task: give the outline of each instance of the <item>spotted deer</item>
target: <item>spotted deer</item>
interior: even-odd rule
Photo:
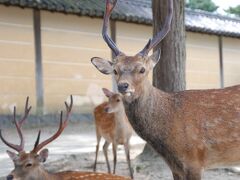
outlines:
[[[103,150],[107,165],[108,170],[109,174],[111,171],[109,162],[108,157],[108,146],[112,143],[113,150],[114,164],[113,173],[115,174],[116,169],[117,157],[117,147],[119,144],[124,146],[126,157],[131,178],[133,178],[133,174],[131,166],[130,156],[129,149],[129,141],[132,135],[132,128],[127,118],[124,108],[121,96],[120,94],[111,92],[110,90],[103,88],[103,92],[108,99],[108,102],[104,102],[96,107],[94,110],[95,123],[96,127],[96,134],[97,138],[96,153],[94,167],[94,171],[96,171],[97,157],[98,159],[99,144],[102,137],[106,140],[103,146]]]
[[[134,130],[154,148],[164,159],[169,166],[172,172],[174,180],[200,180],[203,169],[213,168],[221,166],[230,166],[240,164],[240,85],[229,87],[222,89],[198,90],[189,90],[171,93],[164,92],[152,86],[148,79],[148,74],[158,62],[160,58],[160,52],[155,52],[152,56],[148,56],[149,51],[159,44],[169,31],[173,14],[173,0],[168,0],[168,14],[165,19],[165,22],[162,28],[147,44],[140,52],[133,56],[126,55],[118,49],[116,45],[108,35],[107,30],[111,13],[115,6],[117,1],[112,2],[106,0],[106,9],[103,26],[102,33],[104,39],[116,56],[113,60],[113,62],[97,57],[91,59],[92,64],[103,74],[112,74],[115,78],[119,91],[123,96],[123,101],[128,118]]]
[[[31,107],[28,107],[28,99],[27,97],[25,108],[25,112],[24,116],[20,120],[16,120],[16,108],[14,107],[13,119],[20,139],[20,145],[16,145],[9,142],[2,136],[2,132],[0,129],[0,139],[8,146],[16,151],[17,153],[11,151],[7,151],[7,153],[13,162],[15,167],[13,171],[5,178],[8,180],[65,180],[84,179],[93,180],[97,179],[101,180],[112,179],[121,180],[125,180],[130,179],[125,177],[115,176],[110,174],[98,173],[87,172],[67,171],[63,172],[51,173],[44,169],[42,165],[48,158],[48,149],[42,149],[47,145],[59,137],[67,125],[71,112],[73,104],[73,99],[71,95],[71,101],[69,106],[65,101],[66,109],[66,115],[63,121],[63,112],[61,112],[60,118],[60,122],[59,127],[56,133],[41,143],[38,142],[40,141],[41,129],[38,133],[37,139],[35,143],[34,148],[29,153],[25,152],[24,147],[25,142],[21,128],[28,115],[30,111]]]

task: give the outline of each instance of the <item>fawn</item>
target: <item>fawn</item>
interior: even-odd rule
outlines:
[[[173,0],[168,0],[169,4],[168,13],[164,24],[160,32],[148,42],[144,49],[134,56],[128,56],[119,50],[114,42],[107,33],[107,29],[111,13],[118,1],[111,2],[106,0],[106,9],[102,32],[104,39],[116,56],[112,62],[106,60],[98,57],[91,58],[91,63],[101,72],[105,74],[113,74],[117,84],[119,92],[123,95],[123,101],[127,116],[134,130],[154,148],[164,159],[169,166],[173,174],[174,180],[200,180],[203,169],[213,168],[221,166],[228,166],[240,164],[240,85],[230,87],[222,89],[200,90],[190,90],[172,93],[164,92],[152,86],[148,79],[148,75],[160,58],[160,51],[155,52],[150,56],[147,54],[169,33],[173,12]]]
[[[59,128],[55,134],[46,140],[39,144],[40,139],[41,131],[39,131],[36,142],[34,146],[33,150],[28,153],[24,151],[24,139],[21,128],[23,123],[26,119],[30,111],[31,107],[28,107],[28,99],[27,97],[25,108],[25,112],[24,116],[20,120],[16,121],[16,109],[14,106],[14,111],[13,118],[18,134],[20,138],[20,145],[16,145],[8,142],[2,135],[2,131],[0,129],[0,137],[3,142],[8,146],[18,152],[18,154],[14,153],[15,152],[7,151],[9,156],[12,160],[15,167],[13,171],[7,176],[6,180],[12,180],[16,179],[21,180],[65,180],[84,179],[93,180],[97,179],[102,180],[111,179],[122,180],[126,180],[130,178],[128,178],[101,173],[84,172],[68,171],[63,172],[51,173],[45,170],[41,164],[47,160],[48,154],[48,149],[41,149],[59,137],[67,125],[71,112],[73,104],[73,99],[71,95],[71,101],[69,106],[65,101],[66,109],[66,116],[63,121],[63,113],[61,112]]]
[[[121,96],[120,94],[111,92],[110,90],[103,88],[103,91],[109,102],[105,102],[97,106],[94,110],[96,129],[97,142],[96,149],[96,154],[94,166],[94,171],[96,171],[96,167],[98,155],[99,145],[102,136],[105,140],[105,144],[104,142],[103,150],[107,165],[108,170],[109,174],[111,171],[108,159],[108,147],[112,142],[114,161],[114,167],[113,172],[114,174],[116,169],[117,155],[117,148],[118,144],[124,145],[125,152],[129,170],[131,178],[133,178],[133,174],[131,166],[129,148],[129,141],[132,135],[132,128],[126,116]]]

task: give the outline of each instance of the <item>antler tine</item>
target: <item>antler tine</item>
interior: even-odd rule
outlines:
[[[21,129],[21,125],[18,121],[17,123],[16,116],[16,107],[14,107],[14,123],[16,127],[18,134],[20,138],[20,141],[19,152],[24,150],[24,144],[25,144],[23,136]],[[22,124],[24,122],[24,118],[23,120]]]
[[[29,98],[28,96],[26,99],[25,107],[25,111],[24,115],[20,121],[19,119],[19,126],[21,127],[24,122],[28,116],[30,111],[32,107],[31,106],[29,107],[28,108]]]
[[[70,99],[70,105],[68,105],[65,101],[66,108],[66,112],[67,110],[65,119],[63,122],[63,113],[61,110],[60,119],[59,127],[56,133],[52,136],[41,143],[39,145],[40,134],[41,132],[39,131],[38,137],[35,144],[34,149],[33,148],[32,152],[36,153],[40,150],[45,146],[53,141],[60,136],[63,131],[66,127],[69,119],[69,115],[70,116],[73,104],[73,98],[71,94]]]
[[[31,151],[36,153],[40,150],[45,146],[53,141],[60,136],[60,135],[66,126],[66,124],[63,124],[62,121],[62,116],[63,112],[61,110],[60,121],[59,127],[56,133],[52,136],[41,143],[39,145],[39,141],[38,139],[40,139],[40,133],[38,136],[37,141],[36,141],[34,149]]]
[[[162,30],[158,32],[156,36],[153,37],[153,39],[150,39],[147,44],[144,48],[143,50],[138,53],[139,54],[143,56],[147,55],[151,49],[152,49],[160,43],[168,33],[170,31],[171,23],[173,15],[173,0],[169,0],[168,14],[165,20]]]
[[[41,130],[39,130],[38,135],[36,141],[34,145],[34,149],[38,146],[40,139],[41,134]]]
[[[15,145],[9,142],[3,138],[2,134],[2,130],[0,128],[0,138],[3,142],[4,143],[11,148],[17,151],[17,152],[21,152],[21,151],[18,145]]]
[[[70,95],[70,105],[67,104],[67,102],[65,102],[66,109],[67,113],[66,117],[68,118],[71,112],[73,104],[73,97],[74,96]]]
[[[113,3],[109,0],[106,0],[106,8],[104,16],[104,20],[102,30],[102,34],[103,38],[109,47],[113,51],[116,56],[117,56],[122,53],[121,52],[118,48],[114,42],[109,36],[107,32],[108,27],[109,23],[109,20],[112,12],[117,2],[117,0],[114,0]]]
[[[21,149],[19,145],[16,145],[11,143],[6,140],[5,139],[2,135],[2,131],[0,128],[0,138],[3,142],[4,143],[11,148],[17,151],[17,152],[21,152]]]
[[[16,107],[14,107],[14,122],[17,129],[18,135],[19,133],[20,141],[20,147],[19,145],[20,149],[18,150],[23,151],[24,149],[24,145],[25,143],[23,135],[21,129],[22,125],[28,116],[31,109],[31,105],[30,107],[28,107],[29,101],[29,97],[26,98],[25,109],[24,115],[18,122],[16,119]]]
[[[21,127],[20,122],[19,124],[16,120],[16,107],[14,106],[13,118],[15,126],[16,126],[17,131],[20,138],[20,145],[15,145],[11,143],[10,143],[6,140],[3,138],[2,133],[0,128],[0,137],[1,139],[6,145],[15,150],[18,152],[20,152],[24,150],[24,140],[23,135],[21,129]]]

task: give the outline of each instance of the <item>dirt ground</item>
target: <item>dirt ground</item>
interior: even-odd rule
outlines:
[[[88,171],[92,171],[95,154],[95,147],[96,143],[95,132],[95,128],[92,122],[82,122],[78,124],[72,124],[71,122],[62,135],[53,143],[48,146],[50,153],[49,158],[44,166],[50,171],[54,172],[57,171],[69,170]],[[137,156],[142,152],[145,142],[136,135],[134,135],[131,140],[131,154],[132,164],[134,171],[134,176],[136,180],[171,180],[172,178],[171,173],[169,169],[160,157],[156,157],[148,159],[141,159]],[[203,177],[204,180],[240,180],[240,171],[236,168],[229,169],[217,169],[204,172]],[[0,176],[3,176],[0,180],[10,172],[13,168],[12,163],[5,152],[8,148],[0,141]],[[118,153],[117,174],[127,176],[129,173],[125,158],[123,147],[119,146]],[[32,148],[39,129],[25,129],[24,132],[26,139],[26,149],[28,152]],[[105,172],[107,170],[102,150],[99,151],[99,160],[97,166],[97,171]],[[42,140],[48,137],[56,131],[57,126],[55,127],[42,127]],[[11,129],[4,129],[4,134],[11,142],[15,142],[17,137],[15,131]],[[112,152],[109,148],[109,158],[112,163]]]

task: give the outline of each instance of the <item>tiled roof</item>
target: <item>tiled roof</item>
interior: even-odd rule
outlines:
[[[34,8],[56,12],[68,13],[80,15],[84,16],[97,17],[102,17],[105,7],[104,0],[0,0],[0,4],[15,6],[23,7]],[[231,18],[224,16],[201,11],[186,9],[186,23],[185,21],[187,31],[199,32],[204,33],[220,35],[240,38],[240,19],[235,18]],[[113,19],[130,22],[143,24],[150,25],[152,24],[152,19],[151,0],[119,0],[118,4],[112,16]]]
[[[189,31],[205,33],[234,37],[240,38],[240,19],[225,17],[227,16],[222,16],[206,12],[198,11],[186,10],[185,22],[186,28]]]

